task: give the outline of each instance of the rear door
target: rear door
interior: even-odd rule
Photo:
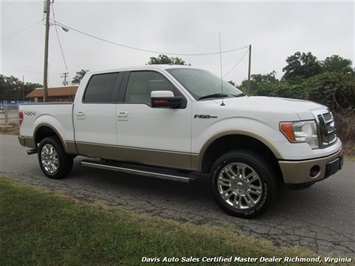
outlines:
[[[110,149],[116,145],[116,109],[119,90],[123,75],[122,73],[113,72],[115,73],[94,74],[90,79],[80,102],[78,102],[74,105],[73,116],[76,143],[79,154],[104,158],[110,158]]]

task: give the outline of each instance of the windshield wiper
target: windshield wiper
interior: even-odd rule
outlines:
[[[230,97],[241,97],[246,95],[243,93],[237,94],[239,95],[226,94],[218,93],[214,93],[216,94],[212,94],[199,97],[198,100],[211,98],[215,98]]]
[[[227,97],[230,95],[220,93],[216,93],[214,94],[206,95],[199,98],[198,99],[198,100],[212,98],[216,98]]]

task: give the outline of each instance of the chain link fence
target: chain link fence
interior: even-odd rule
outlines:
[[[18,131],[19,126],[18,111],[19,104],[25,103],[20,101],[12,102],[3,101],[1,102],[0,103],[0,132],[2,132],[17,133]]]

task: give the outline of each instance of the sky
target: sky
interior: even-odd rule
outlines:
[[[144,65],[153,57],[157,57],[162,54],[181,58],[193,67],[209,70],[228,81],[232,80],[239,84],[248,77],[249,52],[247,47],[251,44],[251,74],[267,74],[275,71],[278,78],[282,77],[287,58],[297,52],[310,52],[320,60],[333,55],[337,55],[355,61],[354,46],[354,13],[355,9],[353,1],[300,1],[296,2],[286,1],[174,1],[153,2],[149,1],[81,1],[55,0],[51,5],[51,23],[49,40],[49,52],[48,83],[49,87],[61,86],[63,81],[63,73],[68,72],[70,82],[80,69],[91,70],[101,70]],[[0,73],[6,76],[14,76],[24,81],[43,84],[45,26],[43,21],[44,15],[43,1],[8,0],[1,2],[0,41],[1,54]],[[66,26],[68,33],[62,29],[62,25]]]

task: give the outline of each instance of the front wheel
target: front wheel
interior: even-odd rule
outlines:
[[[260,155],[250,151],[242,150],[229,153],[222,156],[216,161],[212,167],[211,176],[212,191],[217,204],[225,211],[231,215],[243,218],[253,218],[261,214],[273,200],[277,191],[277,177],[271,164]]]
[[[65,153],[65,151],[58,137],[49,137],[45,138],[40,142],[39,147],[38,158],[40,166],[44,174],[48,177],[54,179],[58,179],[63,178],[68,175],[71,171],[73,166],[73,157]]]

